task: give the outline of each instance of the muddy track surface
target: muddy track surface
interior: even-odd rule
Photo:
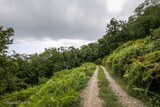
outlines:
[[[89,79],[88,85],[84,90],[82,93],[82,97],[83,99],[82,103],[83,107],[102,107],[102,101],[99,97],[99,93],[98,82],[97,76],[99,68],[98,65],[93,75],[90,80]]]
[[[118,96],[118,100],[126,107],[145,107],[143,103],[139,100],[135,98],[128,95],[120,86],[110,75],[103,66],[101,66],[109,83],[110,86],[113,91]]]

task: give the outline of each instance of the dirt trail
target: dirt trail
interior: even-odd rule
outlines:
[[[145,107],[143,103],[139,100],[135,98],[128,95],[120,86],[120,85],[116,83],[116,82],[109,74],[103,66],[101,66],[103,70],[108,81],[111,88],[115,93],[118,97],[119,100],[124,106],[129,107]]]
[[[99,95],[98,81],[97,76],[99,68],[98,65],[93,75],[90,80],[89,79],[88,85],[84,90],[82,93],[82,94],[83,102],[82,100],[83,107],[102,107],[102,100],[98,97]]]

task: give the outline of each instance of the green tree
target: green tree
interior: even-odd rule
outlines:
[[[127,26],[129,30],[130,36],[132,36],[134,39],[143,38],[149,35],[150,35],[151,31],[152,30],[158,28],[160,25],[160,19],[159,21],[160,17],[160,8],[159,4],[152,4],[150,0],[147,2],[143,3],[136,8],[134,14],[132,16],[131,15],[127,24]]]
[[[10,27],[6,29],[3,28],[3,26],[0,26],[0,55],[4,54],[5,52],[6,54],[6,49],[9,47],[7,46],[13,42],[12,36],[14,35],[14,30]]]

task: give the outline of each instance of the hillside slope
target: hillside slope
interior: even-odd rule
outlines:
[[[41,85],[25,90],[21,90],[20,92],[17,92],[4,96],[3,101],[4,102],[8,105],[16,106],[39,107],[72,107],[79,106],[80,104],[80,95],[81,89],[85,87],[87,83],[87,82],[92,75],[95,70],[96,67],[95,64],[91,63],[86,63],[84,64],[78,68],[75,68],[70,70],[66,70],[59,72],[58,72],[50,79],[45,83]],[[0,105],[1,106],[5,106],[5,103],[4,105]]]
[[[107,65],[116,76],[122,78],[126,84],[134,93],[140,97],[147,98],[149,95],[149,99],[147,100],[149,104],[149,105],[156,104],[154,105],[159,105],[160,103],[160,42],[159,37],[160,33],[158,28],[153,34],[152,36],[134,41],[130,41],[124,44],[117,49],[111,54],[103,59],[103,64]]]

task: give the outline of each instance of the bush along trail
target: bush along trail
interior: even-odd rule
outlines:
[[[87,84],[87,82],[94,72],[96,67],[95,64],[91,63],[86,63],[84,64],[78,68],[73,69],[69,70],[65,70],[60,72],[58,72],[50,79],[45,83],[39,86],[38,86],[24,90],[17,92],[4,96],[3,99],[4,104],[0,104],[0,107],[10,106],[14,106],[14,107],[18,106],[29,107],[79,107],[80,105],[80,95],[81,91]]]
[[[119,83],[122,83],[122,85],[126,90],[130,94],[137,97],[138,98],[142,99],[147,106],[152,107],[160,107],[160,39],[156,39],[151,36],[146,38],[133,41],[130,41],[124,44],[118,48],[111,54],[105,58],[103,60],[103,65],[107,66],[107,68],[112,72],[110,73],[114,75],[112,76],[117,78]],[[156,29],[155,32],[159,32],[156,34],[160,34],[160,27],[157,31]]]

